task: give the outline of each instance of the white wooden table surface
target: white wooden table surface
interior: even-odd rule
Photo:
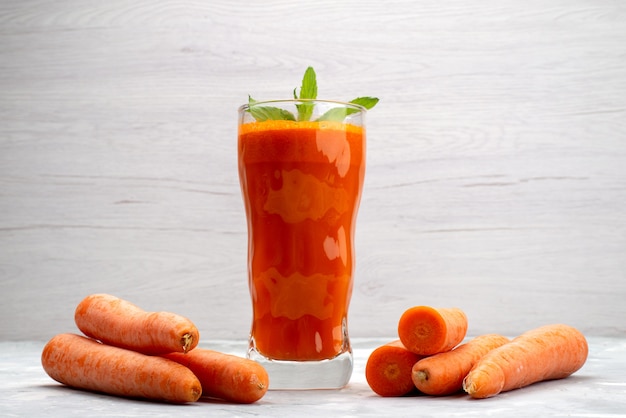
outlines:
[[[357,225],[357,270],[348,326],[353,339],[392,336],[401,312],[413,305],[458,306],[468,313],[471,335],[495,331],[511,336],[546,323],[563,322],[580,328],[588,337],[626,337],[626,5],[612,0],[384,1],[363,1],[123,0],[25,0],[0,2],[0,342],[45,341],[55,334],[74,330],[73,309],[88,293],[109,292],[151,310],[169,310],[190,317],[200,329],[203,342],[222,340],[245,341],[251,321],[246,275],[246,230],[236,166],[236,109],[250,94],[259,99],[289,98],[309,64],[318,72],[319,98],[347,100],[363,94],[380,97],[380,104],[368,114],[368,153],[366,183]],[[505,397],[515,405],[529,398]],[[605,392],[623,394],[623,385]]]
[[[71,389],[55,382],[46,375],[39,362],[43,342],[0,342],[0,405],[3,417],[144,417],[169,417],[173,416],[198,417],[365,417],[504,417],[578,417],[611,418],[626,417],[626,338],[593,337],[589,340],[590,352],[587,362],[577,373],[563,380],[539,383],[528,387],[500,394],[493,398],[473,400],[463,393],[444,397],[414,396],[395,398],[382,398],[371,391],[365,379],[364,370],[367,357],[372,349],[386,340],[380,339],[359,339],[354,344],[355,368],[351,381],[344,389],[308,391],[269,391],[256,404],[238,405],[204,398],[194,404],[176,405],[121,398]],[[238,355],[245,353],[245,343],[234,341],[220,341],[210,344],[210,348]]]

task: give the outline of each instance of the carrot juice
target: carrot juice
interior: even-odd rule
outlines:
[[[354,258],[353,240],[365,169],[365,132],[363,127],[344,122],[268,120],[240,123],[238,139],[238,167],[248,226],[248,277],[253,309],[250,343],[252,348],[268,359],[299,361],[331,359],[350,350],[347,328],[348,308],[353,286]]]

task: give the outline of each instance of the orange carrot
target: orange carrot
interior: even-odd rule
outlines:
[[[231,402],[242,403],[251,403],[255,402],[264,396],[268,389],[269,382],[268,373],[261,364],[249,359],[202,348],[197,348],[187,353],[173,353],[162,355],[166,358],[177,362],[189,368],[198,378],[202,384],[203,396],[218,398]]]
[[[367,382],[371,389],[377,394],[384,397],[394,397],[403,396],[415,391],[416,389],[411,377],[411,371],[414,364],[423,357],[406,349],[403,345],[400,340],[397,340],[380,346],[373,351],[368,358],[365,371]]]
[[[560,324],[542,326],[528,331],[502,346],[491,351],[478,361],[465,378],[463,384],[463,388],[472,398],[485,398],[494,396],[501,392],[524,387],[540,381],[565,378],[581,368],[585,362],[588,354],[588,344],[583,334],[575,328]]]
[[[113,395],[136,398],[136,397],[180,403],[193,402],[198,400],[202,392],[201,384],[191,370],[177,363],[160,357],[150,356],[116,347],[108,346],[86,337],[74,334],[59,334],[51,339],[44,347],[41,359],[44,370],[54,380],[75,388],[106,393]]]
[[[462,391],[462,381],[476,362],[489,351],[509,342],[509,338],[496,334],[488,334],[479,336],[447,352],[440,353],[420,360],[413,366],[412,373],[413,382],[419,391],[429,395],[447,395]]]
[[[173,313],[165,312],[147,312],[129,302],[107,294],[93,294],[82,300],[77,307],[75,313],[75,322],[79,329],[86,335],[107,344],[140,352],[146,354],[163,354],[171,352],[186,352],[197,346],[199,338],[199,333],[196,327],[189,319]]]
[[[405,311],[400,318],[398,325],[398,334],[401,341],[408,350],[420,355],[427,356],[451,350],[464,339],[467,331],[468,323],[465,313],[457,308],[435,308],[427,306],[415,306]]]

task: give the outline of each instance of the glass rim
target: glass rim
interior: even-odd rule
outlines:
[[[367,108],[361,105],[354,103],[341,101],[337,100],[317,99],[274,99],[272,100],[268,100],[258,101],[252,104],[248,103],[240,106],[238,110],[240,111],[245,111],[249,110],[251,106],[266,105],[281,103],[289,103],[293,104],[304,103],[323,103],[352,108],[356,109],[363,113],[367,113]]]

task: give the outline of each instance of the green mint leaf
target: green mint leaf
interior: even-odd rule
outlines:
[[[335,121],[342,122],[348,114],[349,109],[342,107],[337,107],[331,109],[327,111],[316,120],[319,121]]]
[[[276,120],[286,120],[295,121],[296,119],[294,115],[290,112],[281,108],[265,106],[254,106],[250,108],[250,112],[257,121]]]
[[[251,114],[257,121],[276,120],[287,120],[296,121],[295,116],[290,112],[286,110],[279,108],[270,106],[266,106],[256,105],[257,101],[253,99],[249,95],[249,105],[248,109]]]
[[[343,121],[345,117],[356,112],[356,109],[351,108],[338,107],[329,110],[319,117],[317,121]],[[349,102],[355,104],[362,106],[367,109],[371,109],[378,103],[379,99],[372,97],[359,97]]]
[[[294,89],[294,98],[304,99],[308,99],[312,100],[317,98],[317,87],[316,74],[313,68],[309,66],[306,70],[301,84],[299,97],[296,97],[296,89]],[[296,105],[298,112],[298,120],[303,121],[309,121],[312,115],[314,106],[312,103],[302,103]]]
[[[379,99],[374,97],[360,97],[350,101],[350,103],[360,105],[364,107],[369,110],[370,109],[374,107],[379,101]]]
[[[299,98],[302,99],[317,99],[317,88],[316,73],[312,67],[308,67],[303,77]]]

